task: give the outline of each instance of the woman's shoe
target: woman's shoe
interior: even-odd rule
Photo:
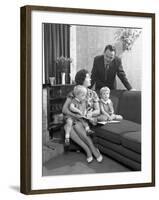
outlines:
[[[99,153],[100,154],[98,158],[96,158],[97,162],[102,162],[103,161],[103,157],[100,152],[98,148],[97,149],[97,150]]]
[[[93,161],[93,157],[91,156],[89,157],[87,157],[87,162],[90,163]]]
[[[102,162],[103,160],[103,156],[101,155],[96,159],[98,163],[99,162]]]

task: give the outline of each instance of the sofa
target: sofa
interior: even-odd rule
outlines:
[[[104,125],[97,125],[94,129],[95,133],[93,137],[93,141],[102,153],[114,159],[135,171],[141,171],[141,92],[139,91],[111,90],[111,98],[113,102],[115,112],[123,116],[123,120],[117,123],[108,123]]]
[[[124,119],[118,123],[109,123],[105,125],[98,125],[93,128],[95,132],[92,137],[94,143],[99,149],[101,153],[106,155],[112,158],[125,165],[131,169],[136,171],[141,170],[141,91],[114,90],[112,89],[110,97],[113,103],[114,107],[115,113],[122,115]],[[72,141],[69,146],[64,146],[65,151],[71,151],[82,150],[79,146]],[[63,98],[58,106],[58,113],[61,113],[63,104],[65,102],[65,98]],[[50,135],[55,134],[55,130],[50,130]],[[62,132],[64,138],[64,129],[60,132]]]

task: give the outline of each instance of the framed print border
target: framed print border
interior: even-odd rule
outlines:
[[[36,6],[25,6],[21,8],[21,56],[21,62],[20,60],[21,68],[21,78],[20,76],[21,84],[21,96],[21,139],[20,144],[21,152],[20,159],[21,157],[20,166],[21,177],[20,184],[20,191],[25,194],[31,194],[54,193],[65,192],[88,191],[98,190],[115,189],[137,187],[146,187],[155,186],[155,14],[151,13],[128,12],[120,11],[96,10],[88,9],[66,8],[58,7]],[[31,143],[32,137],[32,109],[33,109],[31,100],[32,96],[32,61],[31,63],[32,57],[31,50],[32,42],[31,32],[32,30],[31,26],[32,20],[32,11],[39,11],[67,13],[76,13],[92,15],[93,14],[104,16],[104,15],[119,16],[125,16],[146,18],[150,18],[152,22],[151,25],[152,28],[151,33],[151,50],[152,48],[151,57],[151,66],[152,70],[151,81],[152,101],[151,108],[152,112],[151,116],[152,116],[151,122],[152,126],[151,140],[153,145],[151,145],[151,181],[147,183],[140,183],[108,185],[93,186],[75,187],[44,189],[32,189],[32,183],[31,178],[32,172],[31,167],[32,147]]]

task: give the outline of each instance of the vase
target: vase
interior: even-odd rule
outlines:
[[[62,72],[61,75],[61,84],[65,84],[65,79],[66,75],[65,72]]]
[[[56,84],[56,80],[55,77],[49,77],[51,86],[52,86]]]

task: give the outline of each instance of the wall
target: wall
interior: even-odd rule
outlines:
[[[122,52],[121,49],[121,45],[119,42],[115,41],[115,34],[118,29],[119,28],[105,27],[83,26],[72,26],[71,29],[71,36],[72,34],[71,41],[71,56],[73,57],[72,78],[73,78],[76,72],[77,71],[83,68],[89,70],[87,71],[91,72],[93,64],[94,57],[103,53],[106,44],[112,44],[116,46],[117,50],[117,54],[121,57],[123,64],[123,66],[127,75],[128,79],[134,88],[138,90],[141,90],[141,77],[142,71],[141,73],[142,61],[141,57],[142,49],[142,35],[136,40],[131,51]],[[117,81],[117,88],[120,89],[125,89],[125,88],[122,84],[118,78]]]
[[[142,88],[141,81],[143,72],[142,71],[142,35],[140,35],[135,42],[132,47],[131,51],[125,51],[125,52],[121,54],[122,63],[125,71],[127,75],[127,77],[133,88],[138,89],[136,90],[141,90]],[[125,88],[119,79],[117,77],[117,84],[118,88],[122,89],[126,89]]]
[[[0,147],[0,156],[1,160],[0,171],[0,195],[1,199],[24,200],[50,200],[54,199],[59,200],[82,200],[88,199],[95,200],[101,197],[104,199],[119,200],[150,199],[157,200],[159,192],[159,148],[159,126],[157,122],[159,121],[159,109],[158,105],[159,99],[159,70],[158,72],[159,64],[159,59],[157,55],[159,55],[159,1],[157,0],[103,0],[80,0],[76,1],[72,0],[20,0],[17,1],[7,0],[1,2],[0,12],[1,14],[0,22],[1,26],[0,38],[1,68],[0,89],[1,93],[0,104],[0,113],[1,111],[0,119],[1,123],[0,130],[1,134]],[[156,104],[156,177],[156,187],[121,189],[101,191],[78,192],[70,193],[56,194],[34,195],[27,196],[19,193],[20,177],[20,135],[20,33],[20,20],[19,15],[20,17],[19,6],[28,5],[37,5],[57,6],[66,7],[73,7],[97,9],[116,10],[140,12],[149,12],[156,13]]]

